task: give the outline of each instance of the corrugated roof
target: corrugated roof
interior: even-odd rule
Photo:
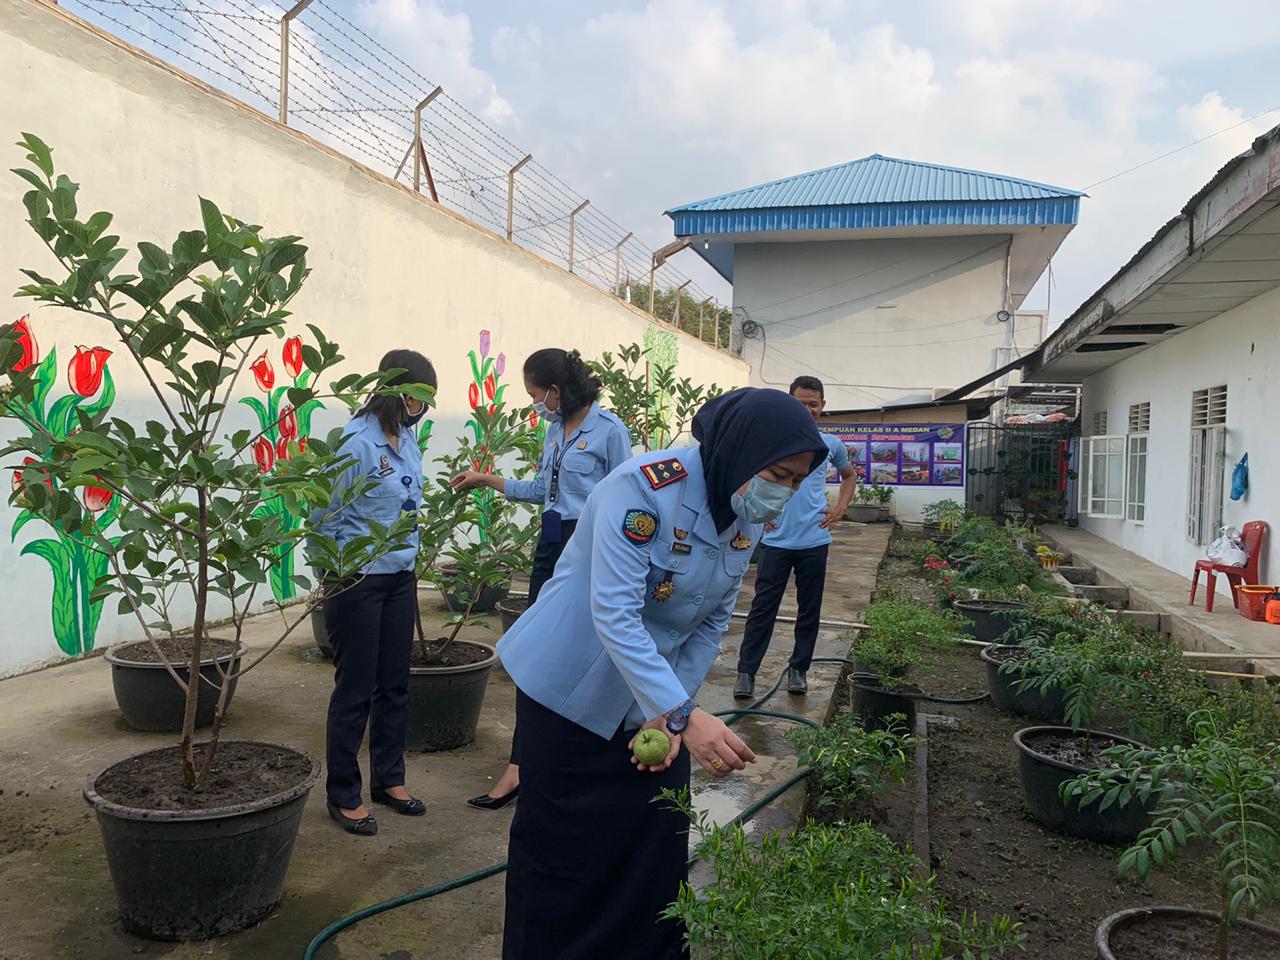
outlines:
[[[952,201],[971,202],[1000,202],[1082,197],[1081,192],[1021,179],[959,168],[899,159],[875,154],[865,158],[739,190],[673,208],[668,213],[742,210]]]

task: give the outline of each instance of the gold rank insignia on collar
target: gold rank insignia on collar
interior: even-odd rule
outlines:
[[[674,528],[673,532],[676,540],[683,541],[687,539],[688,535],[688,531],[680,528]]]
[[[745,550],[751,547],[753,541],[739,531],[731,541],[731,546],[736,550]]]
[[[685,479],[687,472],[678,458],[669,458],[642,466],[641,470],[652,488],[656,490]]]
[[[580,440],[577,445],[577,450],[587,450],[587,444],[585,440]]]

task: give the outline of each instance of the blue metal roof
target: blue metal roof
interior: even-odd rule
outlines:
[[[666,212],[674,219],[676,236],[685,236],[801,230],[830,230],[967,225],[971,226],[1077,224],[1081,192],[1016,178],[970,170],[885,157],[877,154],[855,161],[766,183],[677,207]]]

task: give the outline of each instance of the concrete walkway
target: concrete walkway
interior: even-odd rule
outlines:
[[[1095,567],[1098,585],[1123,587],[1129,591],[1129,610],[1158,612],[1168,626],[1170,634],[1184,649],[1218,653],[1280,654],[1280,626],[1248,620],[1237,612],[1229,596],[1219,591],[1212,614],[1204,609],[1206,583],[1202,576],[1195,606],[1189,604],[1190,572],[1179,574],[1164,568],[1082,529],[1055,525],[1044,529],[1044,533],[1072,555],[1074,564]],[[1228,670],[1280,675],[1280,660],[1231,660],[1213,661]],[[1218,580],[1221,587],[1226,581],[1220,576]]]
[[[0,682],[0,931],[0,959],[9,960],[119,960],[137,957],[296,960],[314,934],[338,917],[369,904],[502,862],[513,807],[495,814],[473,810],[462,801],[487,789],[507,761],[515,688],[500,670],[491,679],[476,742],[449,753],[410,755],[408,784],[431,805],[425,821],[380,815],[380,835],[371,839],[349,838],[326,818],[322,788],[311,791],[281,906],[274,916],[247,933],[202,944],[163,944],[140,941],[121,932],[97,826],[79,792],[88,776],[125,756],[173,742],[173,736],[133,733],[120,722],[106,664],[96,657]],[[379,916],[339,935],[320,955],[329,960],[491,960],[502,952],[503,880],[498,876],[437,898]],[[331,684],[331,666],[319,657],[309,632],[302,631],[239,684],[225,736],[282,741],[323,756],[323,718]],[[795,771],[792,747],[780,737],[786,723],[748,719],[737,728],[762,758],[747,775],[714,784],[698,773],[693,780],[698,803],[720,821],[728,818]],[[857,619],[870,597],[890,533],[889,525],[840,524],[832,551],[824,616],[834,619]],[[737,620],[699,698],[709,710],[728,709],[742,622]],[[820,719],[826,716],[838,667],[815,667],[808,698],[779,695],[772,706]],[[803,790],[796,788],[766,812],[756,826],[789,826],[801,806]],[[790,628],[783,626],[760,677],[777,677],[790,651]],[[244,641],[252,649],[266,646],[278,622],[264,615],[248,625]],[[845,655],[837,630],[823,630],[818,655]],[[474,627],[462,635],[494,642],[497,630]],[[752,590],[747,584],[738,609],[748,609]]]

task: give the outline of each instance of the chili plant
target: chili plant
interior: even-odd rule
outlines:
[[[13,325],[0,329],[0,371],[7,371],[8,387],[0,398],[0,417],[17,421],[25,431],[0,447],[0,457],[25,457],[20,492],[26,508],[97,554],[106,571],[93,585],[90,601],[117,596],[119,614],[132,615],[186,699],[181,745],[181,777],[190,790],[201,785],[213,765],[232,682],[261,663],[309,614],[314,601],[279,615],[285,620],[278,638],[248,664],[224,667],[216,658],[218,701],[208,743],[197,749],[194,734],[200,667],[207,657],[210,620],[224,614],[237,652],[246,619],[285,542],[295,549],[305,535],[263,507],[276,496],[294,513],[340,509],[367,488],[367,480],[345,485],[352,460],[334,453],[333,443],[316,442],[264,475],[251,452],[267,431],[233,428],[224,421],[239,383],[267,337],[284,337],[288,308],[309,273],[299,237],[265,237],[261,228],[223,214],[212,201],[200,199],[202,229],[181,232],[168,249],[147,241],[138,244],[137,274],[116,271],[128,253],[107,230],[114,217],[104,210],[79,219],[77,184],[56,171],[49,146],[27,133],[20,143],[29,165],[13,171],[32,188],[23,197],[31,229],[46,244],[58,278],[28,268],[20,295],[76,312],[110,332],[155,402],[155,418],[139,424],[108,416],[106,409],[74,409],[74,429],[56,431],[31,413],[42,384],[30,366],[20,370],[24,332]],[[370,560],[402,544],[417,521],[411,514],[387,529],[378,527],[340,547],[333,539],[312,533],[313,564],[325,571],[327,584],[349,583]],[[326,396],[355,407],[371,389],[411,395],[430,403],[432,391],[423,385],[385,386],[397,370],[378,376],[345,375],[322,394],[312,386],[285,391],[295,409]],[[300,354],[317,377],[342,361],[338,347],[313,326]],[[119,536],[108,537],[82,499],[106,490],[119,501]],[[159,637],[186,641],[189,683],[182,680],[160,648]]]
[[[902,723],[892,722],[883,729],[866,730],[857,716],[844,712],[824,726],[798,726],[787,732],[786,738],[797,747],[797,765],[808,767],[817,785],[820,806],[835,805],[843,808],[872,794],[882,792],[889,782],[903,782],[913,763],[911,752],[919,742]]]
[[[1195,840],[1213,845],[1219,912],[1217,955],[1220,960],[1230,958],[1230,926],[1242,915],[1253,919],[1259,910],[1280,898],[1280,744],[1273,740],[1258,741],[1249,736],[1249,727],[1226,727],[1213,710],[1205,710],[1189,718],[1196,735],[1191,745],[1160,748],[1118,746],[1106,751],[1115,766],[1089,773],[1062,785],[1064,799],[1077,798],[1081,806],[1097,802],[1101,810],[1137,797],[1144,801],[1154,794],[1159,798],[1151,825],[1119,859],[1118,872],[1145,878],[1152,868],[1167,869],[1175,862],[1179,851]]]

